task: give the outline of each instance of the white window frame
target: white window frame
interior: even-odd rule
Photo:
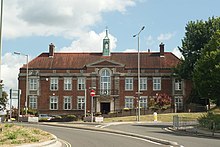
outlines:
[[[59,86],[59,80],[56,76],[56,78],[54,77],[52,78],[50,78],[50,90],[52,91],[56,91],[60,88],[58,88]]]
[[[133,109],[134,107],[134,97],[128,96],[126,96],[125,99],[125,108]]]
[[[147,77],[141,77],[140,80],[140,90],[142,91],[146,91],[147,89]]]
[[[38,78],[29,78],[29,90],[37,90],[37,83],[38,85],[37,81],[38,82],[37,79]]]
[[[133,77],[128,77],[126,78],[125,79],[125,89],[126,91],[130,91],[133,90]]]
[[[29,108],[33,109],[37,109],[37,96],[29,96]]]
[[[84,110],[85,108],[85,97],[83,96],[78,96],[77,99],[77,109],[80,110]]]
[[[148,97],[146,96],[141,96],[140,99],[140,107],[143,108],[148,108]]]
[[[64,96],[63,101],[63,109],[66,110],[71,110],[72,108],[72,97],[70,96]]]
[[[181,96],[175,96],[174,99],[175,109],[179,110],[183,110],[183,97]]]
[[[182,80],[179,80],[175,79],[175,90],[177,91],[181,91],[182,89]]]
[[[50,107],[49,105],[50,109],[51,110],[58,110],[58,97],[56,96],[50,96]]]
[[[78,87],[77,85],[78,90],[85,90],[86,80],[84,77],[79,77],[77,81],[78,81],[77,83]]]
[[[161,77],[153,77],[153,91],[160,91],[161,89]]]
[[[111,73],[109,69],[104,68],[104,70],[103,68],[100,72],[100,92],[101,94],[105,94],[109,95],[110,94],[111,86]]]
[[[71,90],[72,90],[72,78],[70,77],[65,77],[64,80],[64,90],[68,90],[66,91]]]

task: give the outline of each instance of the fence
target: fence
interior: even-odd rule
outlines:
[[[197,134],[199,133],[202,134],[211,135],[213,136],[217,134],[219,135],[220,133],[220,124],[215,123],[215,121],[209,120],[203,120],[202,122],[198,122],[198,121],[192,118],[186,117],[179,117],[178,115],[174,115],[176,116],[173,116],[173,127],[178,130],[181,130],[193,132]]]
[[[179,117],[178,115],[174,115],[176,116],[173,116],[173,127],[177,129],[184,129],[185,128],[186,129],[190,127],[198,125],[198,121],[192,118],[186,117]]]

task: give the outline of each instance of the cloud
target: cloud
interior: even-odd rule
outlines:
[[[124,52],[137,52],[137,49],[125,49],[127,50],[123,51]]]
[[[121,13],[125,12],[127,7],[134,6],[136,0],[112,0],[108,1],[98,0],[36,0],[7,0],[4,4],[4,37],[8,39],[12,38],[35,35],[40,36],[47,36],[51,35],[58,36],[64,36],[69,38],[76,37],[85,32],[89,30],[89,27],[93,26],[102,20],[102,14],[108,12],[112,12],[117,11]],[[5,10],[10,10],[10,14],[8,11]]]
[[[11,53],[6,53],[2,58],[2,67],[1,65],[2,73],[2,77],[4,85],[4,91],[8,92],[10,88],[11,89],[17,89],[18,82],[18,78],[19,68],[22,67],[23,64],[26,63],[26,59],[24,57],[15,55]]]
[[[160,34],[157,38],[157,40],[161,42],[169,40],[176,35],[174,34],[176,33],[167,33],[165,34]]]
[[[72,44],[68,47],[64,47],[61,49],[59,50],[62,52],[73,52],[71,51],[78,52],[102,52],[102,41],[106,34],[106,32],[104,31],[101,33],[97,34],[97,33],[93,31],[89,31],[91,32],[81,34],[79,38],[79,39],[76,40],[72,42]],[[113,36],[110,34],[108,34],[108,36],[110,40],[110,50],[113,51],[116,47],[117,39]]]

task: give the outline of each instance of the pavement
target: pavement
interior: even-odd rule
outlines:
[[[175,146],[179,146],[177,142],[174,142],[167,140],[160,139],[149,136],[145,136],[128,132],[121,131],[109,129],[107,127],[112,125],[116,125],[138,123],[136,122],[117,122],[107,123],[103,123],[79,122],[67,122],[63,123],[59,122],[42,122],[38,123],[41,125],[45,125],[61,127],[65,127],[79,129],[95,131],[105,132],[123,135],[135,137],[148,140],[162,144],[166,145]],[[189,126],[185,127],[178,127],[180,128],[168,127],[164,129],[164,130],[175,133],[183,134],[191,136],[195,136],[195,135],[207,137],[219,138],[220,140],[220,132],[216,133],[215,133],[205,130],[200,129],[193,126]],[[54,135],[54,139],[49,141],[36,144],[29,144],[18,146],[19,147],[35,147],[39,146],[56,147],[62,147],[64,143],[63,142],[62,140],[57,139],[56,135],[55,137]],[[138,122],[141,123],[156,123],[154,122]],[[163,123],[161,122],[156,122],[159,123]]]

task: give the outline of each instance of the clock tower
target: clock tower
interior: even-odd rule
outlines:
[[[108,31],[106,27],[106,35],[104,39],[103,40],[103,56],[110,56],[110,39],[108,37]]]

